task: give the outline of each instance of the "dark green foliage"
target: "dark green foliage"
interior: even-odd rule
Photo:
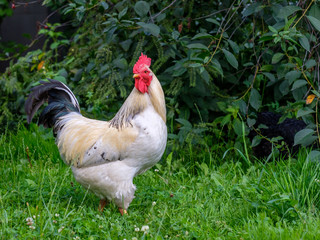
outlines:
[[[62,15],[74,20],[70,23],[76,27],[75,31],[67,36],[59,32],[59,24],[49,25],[49,28],[40,30],[39,34],[44,34],[52,41],[49,47],[29,53],[10,66],[0,79],[1,93],[1,112],[0,123],[3,127],[9,122],[23,116],[22,105],[31,86],[41,79],[52,78],[66,82],[76,94],[86,115],[102,119],[110,119],[117,111],[133,87],[132,68],[141,52],[152,58],[152,67],[162,84],[167,98],[168,120],[171,133],[178,134],[181,124],[174,119],[184,119],[190,121],[194,127],[202,123],[202,129],[217,139],[227,141],[229,146],[243,149],[243,135],[247,135],[256,118],[256,112],[268,110],[282,113],[286,117],[297,117],[305,120],[309,132],[296,139],[298,145],[306,137],[310,143],[318,136],[317,124],[318,120],[317,108],[319,95],[319,32],[320,10],[319,1],[292,2],[288,1],[240,1],[230,1],[216,2],[194,0],[182,1],[101,1],[93,0],[71,2],[60,1]],[[314,94],[317,98],[307,107],[304,101],[309,94]],[[68,46],[68,53],[62,59],[59,55],[62,48]],[[43,2],[49,6],[55,6],[54,1]]]

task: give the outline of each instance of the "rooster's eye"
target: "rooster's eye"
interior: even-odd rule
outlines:
[[[147,71],[144,71],[144,73],[147,73]]]

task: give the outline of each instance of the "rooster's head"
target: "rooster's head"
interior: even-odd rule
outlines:
[[[143,94],[147,92],[148,94],[148,86],[150,85],[152,78],[153,73],[152,72],[149,68],[151,64],[151,58],[149,58],[141,52],[141,55],[138,60],[135,64],[133,68],[133,73],[134,73],[133,77],[135,80],[135,87]]]

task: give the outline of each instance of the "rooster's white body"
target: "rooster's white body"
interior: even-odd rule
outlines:
[[[114,201],[119,208],[126,210],[133,199],[136,187],[133,183],[133,178],[156,164],[161,158],[165,149],[167,138],[166,115],[164,95],[158,80],[146,64],[145,68],[152,79],[144,94],[135,87],[115,117],[110,121],[102,121],[89,119],[81,115],[79,111],[80,108],[76,99],[71,90],[61,83],[53,80],[35,88],[26,103],[26,111],[30,122],[34,114],[44,101],[48,100],[49,104],[40,117],[40,123],[46,126],[52,126],[56,134],[56,142],[62,157],[66,164],[71,165],[75,179],[83,186],[93,192],[102,200]]]

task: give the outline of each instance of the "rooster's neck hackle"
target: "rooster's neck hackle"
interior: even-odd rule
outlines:
[[[149,87],[149,93],[141,94],[135,87],[132,91],[118,112],[115,116],[110,122],[110,126],[120,129],[127,127],[132,126],[131,121],[137,113],[143,112],[151,103],[155,110],[160,116],[165,123],[166,121],[166,111],[164,94],[161,85],[159,81],[153,73],[153,78]]]

